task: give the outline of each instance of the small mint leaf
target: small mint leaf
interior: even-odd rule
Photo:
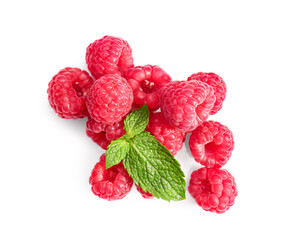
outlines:
[[[176,201],[185,199],[186,186],[183,173],[178,162],[170,152],[148,132],[143,132],[129,140],[130,146],[129,152],[123,161],[123,163],[129,174],[133,179],[135,183],[141,186],[144,191],[148,191],[157,198],[161,198],[168,201],[172,200],[176,200]]]
[[[118,164],[125,158],[129,151],[130,146],[128,141],[123,137],[111,142],[107,149],[106,154],[106,170],[114,165]]]
[[[149,111],[147,105],[144,105],[144,106],[128,115],[124,121],[124,128],[128,137],[131,138],[139,134],[144,131],[148,123],[149,119]]]

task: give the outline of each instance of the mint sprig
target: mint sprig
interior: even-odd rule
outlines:
[[[128,115],[124,122],[124,128],[127,134],[116,140],[111,142],[106,152],[106,168],[118,164],[122,161],[129,174],[137,185],[141,186],[142,189],[150,193],[156,197],[161,198],[168,201],[173,200],[177,201],[185,199],[186,186],[183,173],[178,162],[168,150],[148,132],[144,131],[149,121],[149,112],[148,108],[145,104],[144,106]]]

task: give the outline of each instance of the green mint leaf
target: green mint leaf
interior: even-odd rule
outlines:
[[[176,200],[176,201],[185,199],[186,184],[184,178],[184,174],[181,169],[180,165],[170,152],[148,132],[143,132],[129,140],[130,146],[129,152],[124,159],[123,163],[129,174],[133,179],[135,183],[141,186],[144,191],[148,191],[157,198],[161,198],[168,201],[172,200]]]
[[[118,164],[125,158],[129,151],[130,145],[128,141],[122,136],[122,137],[116,140],[111,142],[107,149],[106,154],[106,170],[114,165]]]
[[[149,111],[147,105],[144,105],[144,106],[137,110],[132,112],[132,113],[127,116],[124,122],[124,128],[128,137],[131,138],[139,134],[144,131],[148,123],[149,119]]]

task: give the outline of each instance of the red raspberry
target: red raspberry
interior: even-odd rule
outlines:
[[[197,126],[207,119],[214,104],[215,100],[214,92],[211,86],[205,83],[198,81],[174,81],[165,85],[161,90],[161,98],[160,102],[161,110],[166,120],[172,125],[185,132],[189,131],[193,131]]]
[[[115,140],[126,134],[125,130],[123,129],[124,125],[124,120],[126,117],[125,115],[122,120],[117,123],[115,123],[112,125],[102,124],[94,121],[93,119],[89,118],[86,124],[87,130],[87,135],[95,142],[104,149],[106,150],[111,141]]]
[[[123,40],[123,39],[111,36],[105,36],[100,39],[95,41],[88,46],[86,52],[86,61],[89,70],[95,79],[97,79],[106,74],[123,74],[130,68],[134,66],[133,64],[132,51],[127,41]]]
[[[110,125],[121,120],[123,116],[127,114],[130,110],[132,105],[133,99],[133,94],[132,90],[130,86],[125,79],[118,75],[114,74],[110,74],[103,76],[94,82],[87,96],[87,102],[86,102],[90,116],[97,122],[104,123]]]
[[[199,73],[193,74],[188,78],[188,81],[192,80],[196,80],[207,83],[209,85],[214,89],[214,93],[216,97],[216,100],[214,106],[211,111],[210,114],[213,115],[219,111],[222,107],[223,101],[225,100],[226,94],[227,88],[226,90],[226,85],[224,81],[221,77],[216,74],[212,73],[208,73],[200,72]]]
[[[107,150],[107,148],[110,143],[110,141],[106,138],[106,134],[105,132],[101,132],[97,133],[91,131],[87,129],[86,132],[87,136],[89,137],[102,148],[105,150]]]
[[[104,153],[100,158],[100,161],[97,163],[92,171],[89,181],[92,186],[92,190],[94,194],[101,198],[109,201],[121,199],[123,198],[130,192],[133,182],[132,178],[131,178],[121,162],[120,164],[112,166],[112,167],[106,170],[105,165],[106,157]]]
[[[207,211],[219,213],[223,213],[229,209],[235,202],[235,198],[238,194],[236,185],[234,177],[226,170],[213,168],[211,169],[203,167],[195,171],[191,175],[188,190],[191,195],[195,200],[203,209]]]
[[[189,144],[191,152],[195,160],[199,163],[209,168],[213,168],[214,167],[219,168],[225,164],[226,164],[230,157],[234,148],[234,144],[233,135],[231,131],[225,126],[218,122],[212,121],[207,121],[195,129],[191,134]]]
[[[145,66],[138,66],[131,69],[126,73],[126,78],[131,87],[133,91],[134,97],[134,105],[137,107],[141,107],[146,103],[151,110],[155,110],[159,108],[159,95],[158,91],[162,88],[161,87],[172,80],[170,76],[162,69],[158,66],[147,65]]]
[[[143,198],[148,199],[152,199],[155,197],[153,195],[148,192],[145,192],[140,186],[136,185],[137,190],[141,195]]]
[[[117,139],[126,134],[126,131],[124,129],[124,119],[126,118],[125,116],[122,120],[117,123],[115,123],[112,125],[107,125],[105,128],[106,137],[109,141],[113,141]]]
[[[49,83],[47,92],[50,105],[60,117],[68,119],[73,119],[82,118],[88,115],[85,102],[86,102],[86,96],[89,90],[93,83],[93,80],[86,71],[84,71],[78,68],[72,68],[68,67],[63,69],[56,74]]]
[[[100,123],[95,121],[89,117],[86,123],[86,129],[95,133],[97,133],[104,132],[107,125],[108,124],[102,123]]]
[[[185,140],[185,133],[174,127],[168,124],[166,120],[164,118],[161,112],[157,112],[157,113],[150,114],[150,117],[148,125],[146,130],[148,131],[162,144],[170,151],[172,155],[175,155],[182,147]]]

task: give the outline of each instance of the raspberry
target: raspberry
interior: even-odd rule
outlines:
[[[229,209],[235,202],[235,198],[238,194],[236,184],[233,176],[226,170],[213,168],[211,169],[203,167],[193,172],[190,179],[188,190],[191,195],[195,200],[203,209],[207,211],[219,213],[223,213]]]
[[[104,149],[106,150],[111,141],[115,140],[126,134],[125,130],[123,129],[124,125],[124,120],[126,117],[125,115],[121,121],[112,125],[109,125],[96,122],[93,119],[89,118],[86,124],[87,131],[86,129],[86,131],[88,136],[95,142]]]
[[[113,141],[117,139],[126,134],[126,132],[123,127],[124,127],[124,122],[125,116],[121,121],[112,125],[108,125],[105,127],[106,137],[109,141]]]
[[[160,102],[161,110],[166,120],[172,125],[185,132],[189,131],[193,131],[197,126],[207,119],[214,104],[215,100],[214,92],[211,86],[205,83],[198,81],[174,81],[166,84],[161,90],[161,98]]]
[[[99,133],[105,131],[105,129],[107,125],[108,124],[102,123],[100,123],[95,121],[89,117],[86,123],[86,129],[95,133]]]
[[[87,136],[89,137],[102,148],[105,150],[107,150],[107,148],[110,143],[110,141],[106,138],[106,134],[105,132],[101,132],[97,133],[91,131],[87,129],[86,132]]]
[[[95,79],[97,79],[106,74],[123,74],[130,68],[134,66],[133,64],[132,51],[127,41],[123,40],[123,39],[111,36],[105,36],[100,39],[95,41],[88,46],[86,52],[86,61],[89,70]]]
[[[143,198],[148,199],[152,199],[155,197],[153,195],[148,192],[145,192],[140,186],[136,185],[137,190],[141,195]]]
[[[209,85],[214,89],[214,93],[216,97],[216,100],[214,106],[211,111],[210,114],[213,115],[219,111],[222,107],[223,101],[225,100],[226,94],[227,88],[226,90],[226,85],[222,78],[216,74],[212,73],[208,73],[201,72],[194,74],[192,74],[188,79],[188,81],[193,80],[195,80],[207,83]]]
[[[127,114],[130,110],[132,106],[133,98],[133,93],[131,88],[125,79],[118,75],[114,74],[110,74],[103,76],[94,82],[87,96],[87,103],[88,111],[92,119],[93,119],[97,122],[104,123],[110,125],[121,120],[123,116]]]
[[[226,164],[230,157],[234,148],[234,144],[233,135],[231,131],[225,126],[218,122],[212,121],[207,121],[195,129],[191,134],[189,144],[191,152],[195,160],[199,163],[209,168],[213,168],[214,167],[219,168],[225,164]]]
[[[133,91],[134,97],[134,105],[137,107],[141,107],[146,103],[151,110],[155,110],[159,108],[159,95],[158,91],[160,90],[162,86],[171,81],[171,77],[162,69],[158,66],[147,65],[145,66],[138,66],[131,69],[126,73],[126,78],[131,87]]]
[[[60,117],[68,119],[73,119],[82,118],[88,115],[85,102],[86,102],[86,96],[89,90],[93,83],[93,80],[86,71],[84,71],[78,68],[72,68],[68,67],[63,69],[56,74],[49,83],[47,92],[50,105]]]
[[[150,115],[149,122],[146,131],[148,131],[162,144],[170,151],[172,155],[175,155],[182,147],[185,140],[185,133],[184,133],[178,129],[168,124],[166,120],[164,118],[161,112],[157,112]]]
[[[106,157],[104,153],[100,158],[100,161],[97,163],[92,171],[89,181],[92,186],[92,190],[94,194],[101,198],[109,201],[121,199],[123,198],[130,192],[133,182],[132,178],[128,174],[122,163],[115,165],[108,169],[105,168],[105,163]]]

